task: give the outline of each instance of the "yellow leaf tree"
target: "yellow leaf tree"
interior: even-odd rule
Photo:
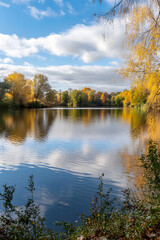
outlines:
[[[134,105],[137,101],[138,105],[140,101],[144,102],[147,101],[147,105],[149,109],[151,108],[160,107],[160,98],[159,100],[160,92],[160,0],[119,0],[115,1],[115,5],[106,13],[97,15],[99,17],[108,21],[114,21],[115,17],[119,20],[125,21],[126,25],[127,41],[126,40],[128,49],[129,50],[125,56],[125,61],[122,68],[120,72],[124,78],[132,79],[132,89],[131,93],[134,93]],[[140,94],[144,97],[141,99]],[[102,0],[98,1],[102,3]]]
[[[134,102],[139,101],[142,96],[148,96],[146,100],[149,108],[153,108],[157,107],[159,102],[160,86],[160,16],[159,11],[156,11],[154,7],[142,6],[137,6],[130,14],[129,23],[127,27],[128,31],[128,35],[127,36],[129,52],[125,57],[125,61],[122,67],[120,72],[124,78],[132,79],[132,84],[131,88],[134,95]]]
[[[27,105],[29,101],[30,102],[33,101],[33,84],[31,80],[27,80],[25,79],[23,74],[15,72],[12,74],[8,75],[5,79],[6,82],[10,85],[10,89],[9,92],[12,97],[13,102],[14,104],[23,105]]]

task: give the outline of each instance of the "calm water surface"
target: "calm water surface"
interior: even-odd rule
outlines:
[[[72,221],[78,219],[79,214],[88,212],[91,197],[96,193],[99,175],[105,174],[104,180],[106,188],[113,187],[113,195],[120,195],[123,188],[128,187],[132,187],[137,184],[141,184],[141,173],[139,167],[138,156],[145,150],[144,142],[150,137],[157,139],[160,130],[159,117],[147,116],[141,111],[134,109],[40,109],[36,110],[10,111],[0,111],[0,186],[1,192],[3,183],[16,185],[15,201],[17,205],[22,206],[29,194],[25,189],[29,175],[34,174],[36,187],[35,198],[36,202],[40,205],[42,215],[46,217],[48,227],[53,227],[53,222],[63,220]],[[152,128],[149,127],[152,123]]]

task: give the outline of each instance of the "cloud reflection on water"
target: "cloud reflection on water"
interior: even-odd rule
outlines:
[[[55,211],[60,220],[65,219],[71,211],[77,213],[87,209],[88,203],[90,198],[96,190],[96,186],[98,176],[105,173],[105,184],[114,188],[116,194],[121,188],[133,185],[133,179],[136,175],[137,169],[137,160],[135,156],[142,146],[141,143],[148,135],[157,138],[156,129],[160,127],[159,118],[155,118],[154,126],[150,132],[145,124],[150,122],[150,116],[146,116],[140,111],[133,109],[68,109],[36,109],[38,110],[8,111],[1,112],[0,119],[0,175],[1,183],[12,183],[21,184],[18,191],[21,196],[23,195],[24,179],[33,173],[37,182],[36,201],[40,204],[43,214],[51,221]],[[142,118],[147,120],[135,131],[131,131],[137,127]],[[75,214],[71,216],[71,220],[75,219]],[[53,219],[57,220],[56,215]],[[24,204],[20,201],[20,205]]]
[[[18,167],[22,165],[29,165],[49,168],[51,169],[58,168],[67,171],[75,172],[75,174],[88,174],[97,178],[104,171],[106,178],[116,181],[118,185],[122,186],[126,185],[127,180],[123,175],[123,169],[116,154],[117,150],[122,148],[126,142],[130,142],[130,139],[127,134],[129,130],[129,124],[126,125],[121,119],[116,119],[115,114],[121,114],[122,110],[121,109],[113,110],[98,109],[72,110],[61,109],[57,110],[50,109],[44,110],[35,110],[23,111],[20,115],[19,112],[8,113],[1,118],[2,126],[4,126],[5,138],[1,138],[0,143],[2,154],[0,160],[0,168],[7,170],[17,170]],[[4,130],[1,127],[1,134],[4,134],[2,130]],[[21,125],[22,131],[19,128]]]

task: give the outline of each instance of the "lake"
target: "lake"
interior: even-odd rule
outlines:
[[[149,138],[156,140],[159,138],[160,126],[160,115],[153,116],[136,109],[115,109],[97,108],[91,109],[87,108],[83,109],[69,109],[58,108],[54,109],[39,109],[8,111],[0,111],[0,191],[2,191],[2,186],[5,182],[9,185],[16,185],[16,191],[14,201],[18,206],[22,206],[30,195],[25,188],[30,174],[34,175],[36,191],[35,192],[35,200],[40,206],[42,216],[46,217],[46,222],[48,227],[53,228],[53,223],[58,220],[74,221],[79,219],[79,214],[84,213],[88,213],[90,204],[91,197],[94,196],[97,190],[98,178],[104,172],[104,183],[106,189],[113,188],[113,196],[122,196],[121,190],[130,187],[138,187],[143,182],[139,159],[140,154],[144,152]]]

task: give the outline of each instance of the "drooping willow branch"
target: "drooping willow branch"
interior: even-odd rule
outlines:
[[[117,17],[123,17],[127,15],[133,8],[141,4],[146,4],[148,5],[153,4],[151,5],[155,4],[159,9],[160,11],[160,0],[118,0],[120,1],[115,1],[115,2],[114,6],[109,9],[105,14],[97,13],[94,15],[99,18],[102,18],[108,21],[112,21]],[[102,0],[97,0],[101,3],[102,3]],[[95,2],[95,0],[92,1]]]

